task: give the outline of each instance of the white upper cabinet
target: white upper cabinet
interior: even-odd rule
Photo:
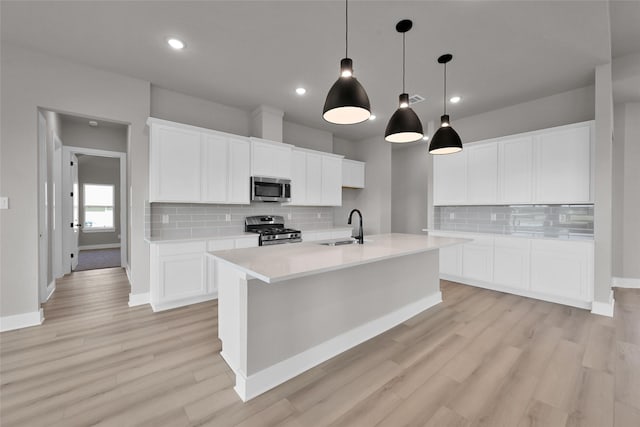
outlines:
[[[202,152],[202,172],[203,177],[202,184],[202,194],[201,201],[211,203],[224,203],[228,200],[229,162],[229,144],[226,138],[212,135],[203,135]]]
[[[434,205],[533,204],[593,203],[592,178],[593,122],[585,122],[466,145],[461,153],[434,157]]]
[[[250,138],[251,142],[251,175],[261,177],[269,177],[291,179],[292,153],[292,147],[291,145],[255,138]]]
[[[342,159],[342,187],[357,188],[365,188],[365,163],[357,161],[346,159]]]
[[[587,123],[575,126],[556,128],[536,136],[535,140],[536,160],[536,185],[535,198],[537,202],[546,203],[591,202],[591,138],[592,126]]]
[[[500,194],[499,201],[502,203],[520,203],[524,204],[531,203],[533,199],[533,136],[520,137],[512,138],[503,140],[498,143],[499,150],[500,180]]]
[[[201,134],[196,131],[163,125],[152,125],[150,132],[150,201],[185,202],[198,201],[200,197],[201,185]]]
[[[289,205],[308,206],[340,206],[342,199],[342,156],[310,150],[294,148],[292,155],[293,162],[291,166],[292,176],[291,181],[292,199]]]
[[[150,118],[148,122],[150,129],[150,202],[174,202],[250,204],[250,144],[247,138],[162,120]]]
[[[322,155],[322,206],[341,206],[342,202],[342,158],[337,156],[327,155]]]
[[[291,178],[292,183],[291,188],[291,200],[290,204],[295,205],[305,205],[307,200],[307,191],[306,187],[307,183],[306,170],[307,170],[306,163],[306,154],[304,151],[293,149],[292,153]]]
[[[485,145],[472,146],[467,149],[466,199],[468,204],[496,204],[497,200],[498,174],[498,146],[495,144],[483,144]]]
[[[433,183],[434,199],[434,205],[457,205],[466,204],[466,197],[467,149],[454,154],[434,156],[433,160],[434,168],[434,179]]]

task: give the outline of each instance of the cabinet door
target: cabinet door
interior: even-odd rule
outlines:
[[[499,285],[513,288],[524,289],[529,289],[530,265],[530,243],[529,239],[504,238],[494,238],[494,261],[493,282]]]
[[[489,282],[493,281],[493,238],[478,237],[474,237],[474,242],[463,244],[462,253],[463,276],[469,278]]]
[[[434,156],[434,179],[433,183],[434,191],[434,205],[449,205],[464,204],[466,201],[466,150],[454,154]]]
[[[365,164],[361,162],[343,159],[342,164],[342,187],[355,188],[364,188],[365,172]]]
[[[587,243],[579,242],[566,242],[542,240],[532,240],[531,245],[531,289],[542,293],[588,301],[593,287],[593,268],[591,261],[593,254],[593,246]]]
[[[295,150],[292,152],[291,179],[291,200],[290,204],[295,205],[306,205],[306,192],[307,190],[306,185],[307,179],[306,172],[307,168],[306,163],[306,152]]]
[[[191,202],[200,200],[201,192],[201,136],[199,132],[157,125],[152,125],[151,132],[151,145],[150,184],[151,190],[150,201],[182,201]]]
[[[291,146],[279,145],[275,143],[269,143],[258,141],[252,141],[251,153],[252,161],[252,176],[258,176],[282,178],[291,179]]]
[[[440,273],[443,274],[460,277],[462,274],[462,247],[458,245],[459,246],[447,247],[439,249],[439,263]]]
[[[539,135],[535,139],[536,161],[536,182],[535,201],[541,203],[567,203],[590,202],[590,160],[591,145],[590,141],[591,129],[589,125],[574,127],[567,129],[552,130]]]
[[[322,164],[322,156],[317,154],[306,153],[306,205],[320,205],[322,202],[322,173],[323,169]]]
[[[532,137],[515,138],[499,142],[500,176],[501,189],[500,202],[505,203],[531,203],[533,195],[532,187],[533,183],[533,142]]]
[[[322,205],[327,206],[341,206],[342,202],[342,159],[337,157],[329,156],[322,156]]]
[[[229,169],[228,160],[229,156],[228,149],[228,141],[223,137],[211,135],[203,135],[202,140],[202,194],[201,201],[212,203],[225,203],[228,199],[228,191]]]
[[[206,256],[207,260],[207,279],[208,293],[213,293],[217,292],[218,288],[217,284],[218,282],[217,273],[215,267],[215,261],[211,256]],[[220,239],[212,240],[208,241],[207,246],[207,251],[213,251],[233,249],[235,248],[235,243],[234,239]]]
[[[477,146],[469,147],[467,151],[466,203],[473,204],[495,204],[497,200],[498,176],[498,148],[496,143],[488,143]]]
[[[157,252],[158,260],[158,283],[159,287],[157,294],[152,288],[152,302],[162,305],[174,301],[207,294],[205,248],[206,250],[206,241],[165,244],[160,245]]]
[[[249,141],[241,139],[230,138],[229,141],[229,156],[228,158],[229,170],[228,203],[237,204],[250,204],[250,153],[251,147]]]

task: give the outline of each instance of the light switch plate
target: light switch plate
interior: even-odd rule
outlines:
[[[167,214],[163,214],[162,217],[162,223],[164,224],[168,224],[169,222],[169,215]]]
[[[226,222],[230,222],[231,220],[231,214],[225,214],[225,220]]]
[[[8,209],[9,207],[9,198],[7,197],[0,197],[0,209]]]

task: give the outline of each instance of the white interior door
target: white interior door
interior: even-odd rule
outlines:
[[[71,250],[71,269],[73,270],[77,267],[78,261],[79,234],[81,225],[79,219],[80,218],[79,211],[79,194],[78,171],[78,160],[76,155],[72,153],[71,156],[70,171],[72,187],[71,197],[72,209],[72,218],[70,225],[73,235],[71,242],[72,243]]]

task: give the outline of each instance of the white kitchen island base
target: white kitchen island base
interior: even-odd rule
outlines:
[[[442,301],[439,285],[439,251],[432,249],[465,241],[430,237],[429,243],[441,244],[418,252],[412,247],[406,254],[390,253],[388,246],[353,245],[349,248],[327,247],[311,244],[290,245],[286,248],[258,248],[241,250],[254,257],[267,256],[277,263],[278,250],[283,253],[297,249],[294,255],[280,258],[282,264],[273,268],[288,269],[287,263],[296,263],[295,269],[305,270],[299,263],[315,264],[313,257],[321,256],[324,264],[340,264],[340,260],[350,260],[339,267],[323,268],[307,274],[297,273],[291,279],[284,276],[255,278],[261,273],[247,271],[249,267],[234,263],[221,252],[212,253],[216,262],[219,287],[219,336],[222,342],[222,356],[236,374],[236,393],[246,401],[359,344],[386,331]],[[364,251],[366,261],[352,262],[356,251]],[[383,244],[383,236],[371,236],[380,238],[379,243]],[[414,236],[424,241],[425,236]]]

